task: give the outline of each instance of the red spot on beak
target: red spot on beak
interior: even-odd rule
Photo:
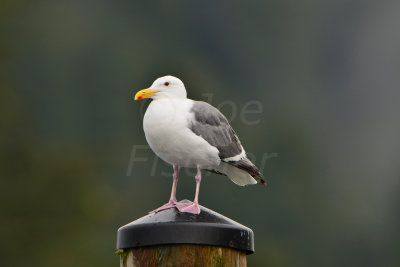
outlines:
[[[140,96],[136,99],[140,100],[143,100],[143,96]]]

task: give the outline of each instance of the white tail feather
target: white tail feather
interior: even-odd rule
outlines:
[[[257,181],[249,174],[245,171],[236,167],[231,165],[224,162],[221,162],[217,169],[216,168],[217,171],[227,175],[235,184],[242,186],[250,184],[257,184]]]

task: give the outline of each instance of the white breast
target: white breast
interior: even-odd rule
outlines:
[[[220,161],[217,148],[211,145],[206,141],[192,132],[188,127],[190,121],[193,115],[189,112],[192,105],[192,100],[186,99],[172,99],[167,98],[161,99],[153,100],[146,111],[143,122],[143,126],[146,138],[148,143],[157,156],[171,164],[183,167],[190,167],[213,168],[219,165]]]

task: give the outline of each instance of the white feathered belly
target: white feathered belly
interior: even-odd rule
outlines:
[[[192,132],[188,127],[190,119],[190,115],[189,111],[191,106],[190,100],[179,100],[180,102],[176,103],[177,100],[172,100],[168,99],[164,100],[153,100],[149,106],[144,117],[143,126],[146,138],[148,143],[157,156],[171,164],[186,167],[214,168],[220,164],[219,153],[218,149],[211,145],[206,141]]]

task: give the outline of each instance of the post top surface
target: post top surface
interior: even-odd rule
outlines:
[[[157,213],[149,214],[119,228],[117,240],[117,249],[123,249],[148,246],[175,244],[187,244],[208,245],[233,248],[244,251],[248,254],[254,253],[254,244],[253,231],[249,228],[205,207],[200,206],[201,211],[200,214],[181,213],[175,208],[168,209]]]

